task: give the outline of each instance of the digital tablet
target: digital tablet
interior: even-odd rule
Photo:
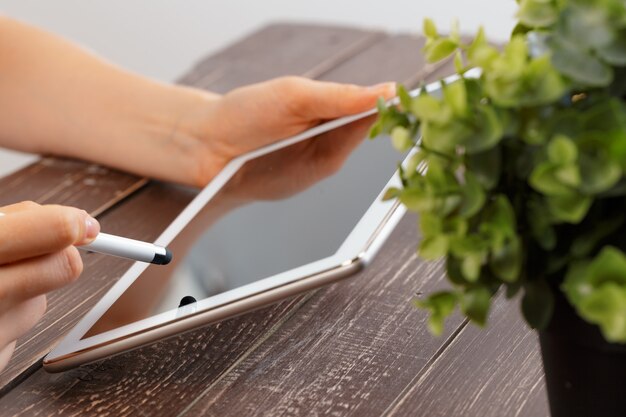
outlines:
[[[44,369],[57,372],[133,349],[174,335],[250,311],[349,276],[366,267],[405,211],[394,202],[382,201],[382,195],[389,186],[399,186],[399,178],[395,173],[397,165],[404,157],[392,148],[389,138],[365,139],[374,120],[376,109],[326,123],[293,137],[248,153],[233,160],[192,201],[168,227],[154,243],[170,248],[175,260],[166,266],[136,262],[44,360]],[[425,87],[429,90],[438,89],[438,84]]]

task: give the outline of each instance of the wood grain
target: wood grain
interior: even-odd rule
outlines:
[[[537,335],[523,323],[519,309],[519,300],[512,302],[501,297],[495,301],[491,311],[488,328],[481,329],[473,325],[467,325],[445,350],[405,393],[399,396],[395,404],[389,408],[387,416],[403,416],[412,414],[419,410],[420,415],[436,416],[495,417],[503,416],[526,417],[540,417],[549,415]]]
[[[103,212],[142,187],[147,183],[146,179],[100,166],[73,160],[46,157],[33,164],[8,176],[0,179],[0,206],[11,204],[26,200],[36,201],[41,204],[62,204],[82,208],[96,216]]]
[[[386,36],[381,32],[374,32],[342,27],[284,23],[270,25],[262,29],[221,51],[200,61],[190,72],[181,78],[181,83],[209,89],[218,93],[222,93],[243,85],[264,81],[280,75],[300,75],[312,78],[316,78],[339,63],[348,60],[380,39]]]
[[[86,260],[85,273],[75,285],[60,290],[50,295],[48,312],[42,321],[21,340],[9,365],[0,375],[0,388],[12,381],[14,385],[26,376],[16,379],[23,372],[36,370],[32,365],[39,362],[44,353],[50,350],[66,330],[78,320],[128,267],[127,263],[103,259],[93,265]],[[268,42],[265,35],[258,39],[254,35],[233,47],[233,60],[227,50],[219,55],[220,59],[234,63],[241,52],[251,48],[264,55],[266,60],[282,63],[282,67],[275,66],[271,74],[268,69],[265,74],[270,77],[290,74],[294,68],[302,68],[306,71],[324,64],[324,60],[340,62],[347,57],[346,52],[361,48],[371,40],[381,36],[359,30],[319,28],[316,32],[310,28],[296,37],[300,48],[283,50]],[[54,202],[65,204],[83,196],[83,182],[76,180],[69,182],[67,178],[81,178],[82,173],[92,171],[91,165],[78,162],[51,159],[27,168],[5,179],[8,189],[13,190],[26,183],[37,186],[23,187],[24,192],[19,199],[31,199],[42,202],[51,201],[42,198],[50,187],[66,180],[65,186],[59,187],[59,193],[53,195]],[[125,216],[121,213],[111,222],[120,233],[130,237],[149,239],[145,234],[145,226],[151,229],[154,238],[191,199],[192,195],[179,199],[172,196],[176,188],[164,191],[161,185],[150,185],[145,195],[154,201],[141,200],[140,207],[146,215]],[[272,26],[259,33],[281,34],[287,41],[294,41],[292,30],[283,31],[279,26]],[[165,195],[176,204],[173,210],[163,210],[159,208]],[[130,177],[112,172],[111,183],[124,183]],[[218,80],[211,85],[211,90],[224,90],[224,85]],[[101,226],[111,233],[116,233],[115,229],[109,227],[106,215]],[[319,56],[309,61],[309,50],[318,51]],[[229,86],[233,81],[231,76],[224,76],[224,82]],[[79,204],[90,202],[91,195],[84,195],[84,202],[79,200]],[[102,191],[101,195],[111,199],[112,195]],[[309,67],[302,67],[302,62],[308,60]],[[219,66],[219,59],[212,59],[212,63]],[[155,217],[148,223],[145,216]]]

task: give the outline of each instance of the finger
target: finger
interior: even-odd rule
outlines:
[[[34,327],[39,320],[43,317],[46,309],[46,297],[43,295],[26,300],[19,303],[9,310],[0,315],[0,328],[3,330],[0,333],[0,346],[4,346],[21,337]]]
[[[0,213],[8,214],[22,211],[26,211],[35,209],[41,207],[41,205],[32,201],[25,201],[13,204],[2,207],[0,207]]]
[[[343,165],[349,156],[363,141],[366,137],[367,133],[371,126],[376,120],[376,116],[372,116],[354,122],[335,130],[329,132],[321,136],[311,144],[315,147],[313,158],[314,163],[319,165],[318,169],[325,173],[325,175],[330,175],[338,171]]]
[[[0,216],[0,264],[13,262],[58,251],[70,245],[80,245],[88,243],[96,237],[100,230],[98,222],[84,211],[75,208],[51,205],[46,205],[27,210],[8,213],[4,216]]]
[[[297,115],[309,119],[331,119],[368,110],[374,107],[379,97],[386,99],[392,98],[396,92],[395,82],[379,84],[371,87],[363,87],[350,84],[345,84],[316,81],[297,77],[287,77],[276,81],[277,87],[282,93],[284,102],[289,104]]]
[[[6,367],[13,352],[15,347],[16,342],[15,340],[3,347],[0,344],[0,373]]]
[[[73,282],[82,273],[83,265],[80,255],[75,247],[70,246],[58,252],[5,265],[0,268],[0,300],[24,300],[50,291]]]

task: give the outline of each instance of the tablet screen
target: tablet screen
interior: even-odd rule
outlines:
[[[334,254],[391,178],[403,156],[393,149],[388,138],[364,139],[375,118],[369,117],[246,162],[176,237],[168,247],[174,255],[173,262],[165,266],[150,265],[113,304],[82,338],[88,337],[177,308],[182,304],[207,298],[324,258]]]

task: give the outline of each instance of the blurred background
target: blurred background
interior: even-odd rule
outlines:
[[[516,4],[515,0],[388,0],[384,1],[330,0],[303,1],[285,0],[233,0],[225,1],[189,0],[182,1],[166,0],[111,0],[105,1],[63,0],[0,0],[1,13],[46,29],[79,43],[109,60],[134,71],[160,80],[173,81],[202,57],[221,48],[264,25],[276,21],[314,22],[385,30],[391,32],[419,33],[423,17],[432,17],[443,32],[450,27],[451,20],[458,18],[463,32],[473,33],[480,24],[484,26],[489,37],[495,40],[505,40],[513,27]],[[35,157],[0,149],[0,177],[32,161]]]

